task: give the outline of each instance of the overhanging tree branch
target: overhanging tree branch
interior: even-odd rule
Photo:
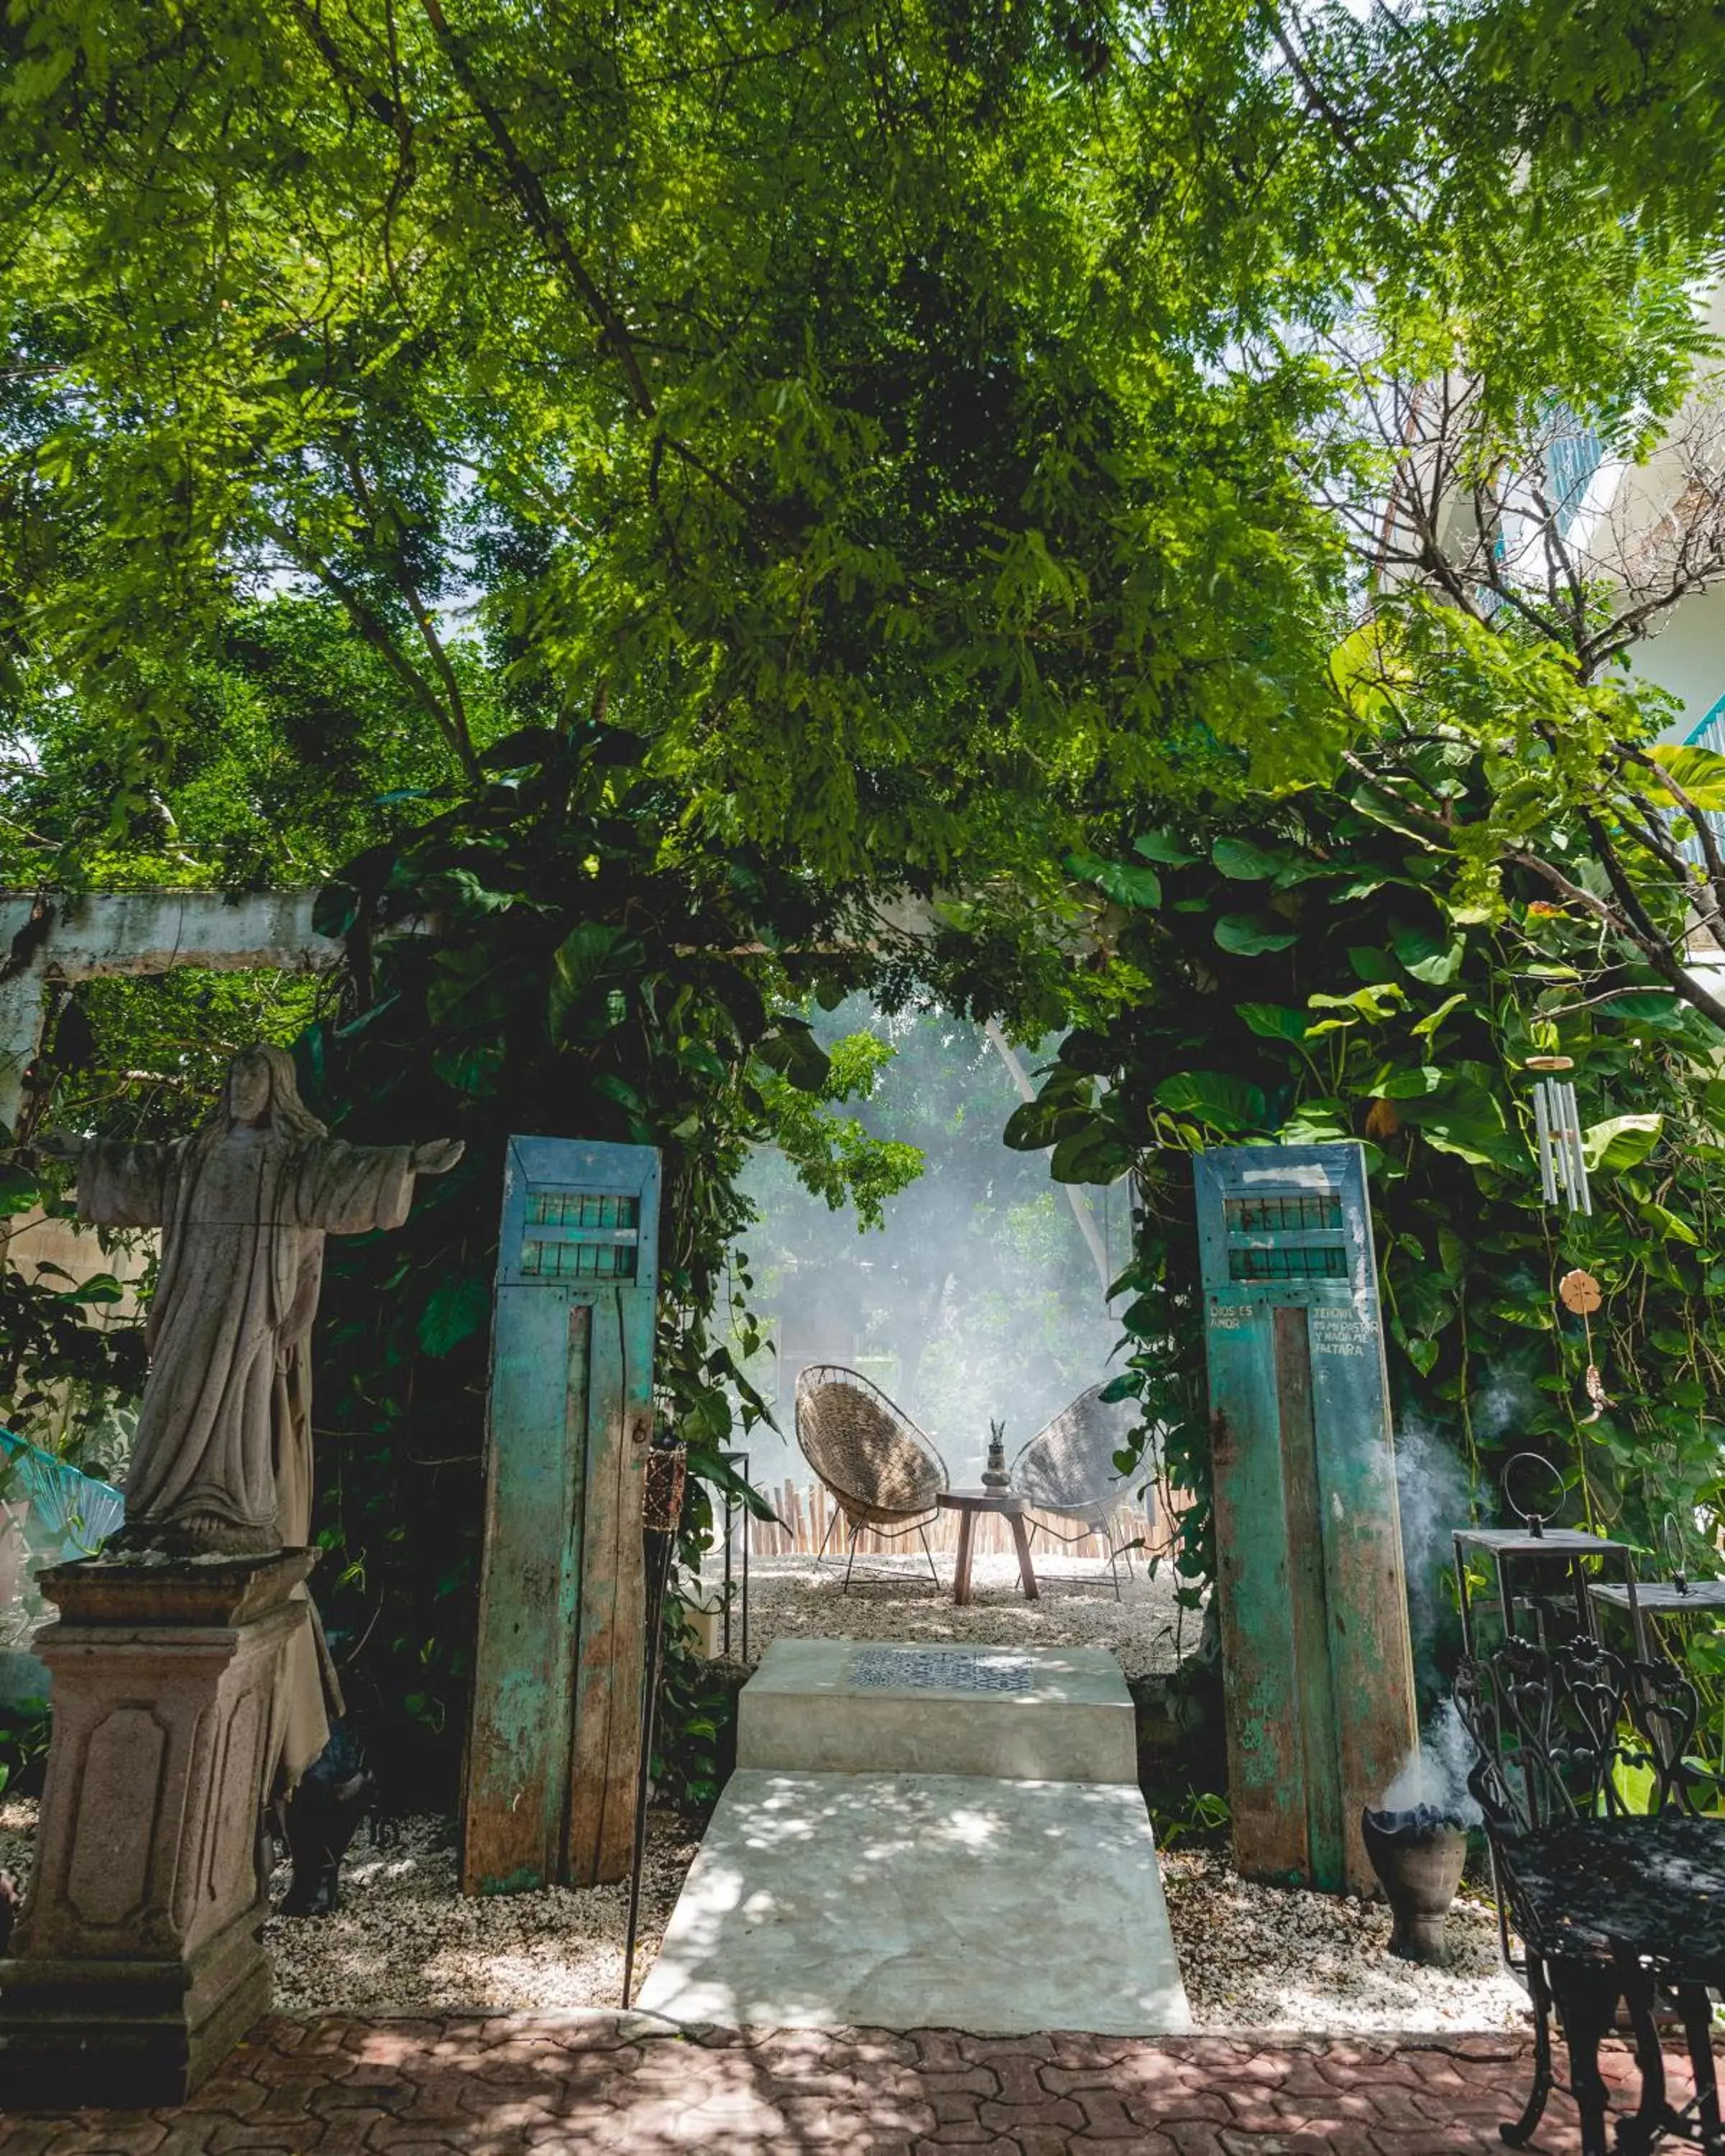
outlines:
[[[419,0],[419,4],[462,90],[491,136],[511,190],[557,269],[598,329],[602,340],[619,366],[638,412],[649,419],[656,416],[656,403],[644,374],[626,326],[581,259],[538,175],[515,139],[500,110],[485,92],[439,0]]]
[[[406,656],[388,624],[367,602],[357,588],[280,521],[264,518],[261,526],[300,570],[315,578],[341,604],[365,642],[379,654],[420,709],[432,719],[466,778],[472,783],[480,778],[477,759],[468,732],[457,684],[454,684],[457,702],[447,708],[433,685]]]

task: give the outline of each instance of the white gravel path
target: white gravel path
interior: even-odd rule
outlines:
[[[33,1837],[39,1810],[36,1799],[14,1795],[0,1799],[0,1868],[14,1874],[22,1887],[28,1884],[33,1858]]]
[[[399,1840],[379,1847],[363,1832],[343,1868],[342,1906],[330,1917],[272,1918],[264,1935],[275,1958],[277,2009],[286,2013],[552,2010],[620,2006],[628,1897],[628,1884],[470,1898],[457,1892],[454,1823],[429,1816],[404,1821]],[[670,1814],[650,1817],[634,1983],[639,1990],[699,1844],[689,1824]],[[289,1867],[281,1865],[271,1881],[278,1899],[288,1885]]]
[[[619,2007],[627,1916],[628,1884],[469,1899],[457,1892],[455,1830],[449,1819],[412,1816],[381,1847],[363,1827],[343,1868],[342,1906],[330,1917],[271,1918],[264,1935],[275,1961],[275,2010],[289,2014],[558,2010]],[[650,1814],[634,1980],[636,1991],[653,1959],[699,1841],[696,1829],[674,1814]],[[0,1799],[0,1865],[28,1882],[37,1815],[34,1799]],[[271,1895],[279,1901],[289,1885],[290,1869],[284,1861],[271,1875]]]
[[[937,1592],[923,1557],[859,1558],[846,1594],[842,1563],[829,1560],[819,1568],[808,1556],[756,1559],[751,1567],[749,1656],[756,1661],[775,1638],[809,1636],[1042,1645],[1098,1645],[1114,1651],[1127,1677],[1172,1671],[1178,1664],[1180,1640],[1189,1652],[1198,1640],[1202,1613],[1180,1611],[1166,1563],[1153,1580],[1139,1562],[1117,1601],[1106,1565],[1096,1560],[1055,1558],[1040,1548],[1034,1555],[1040,1599],[1028,1602],[1020,1591],[1015,1561],[1011,1556],[979,1556],[973,1568],[973,1602],[961,1609],[952,1599],[952,1558],[937,1556],[942,1585]],[[733,1616],[733,1642],[740,1645],[738,1620]]]
[[[1219,1854],[1177,1848],[1162,1852],[1162,1869],[1172,1928],[1195,2022],[1200,2028],[1338,2034],[1484,2031],[1531,2026],[1526,1994],[1499,1963],[1496,1916],[1490,1906],[1467,1893],[1453,1905],[1445,1923],[1450,1965],[1432,1969],[1403,1961],[1387,1952],[1391,1918],[1384,1904],[1244,1881]]]

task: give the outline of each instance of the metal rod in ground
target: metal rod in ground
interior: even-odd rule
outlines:
[[[647,1545],[647,1617],[649,1648],[634,1827],[634,1839],[622,1994],[622,2009],[627,2012],[630,2004],[646,1827],[647,1804],[662,1657],[663,1611],[675,1533],[648,1533],[644,1537]]]

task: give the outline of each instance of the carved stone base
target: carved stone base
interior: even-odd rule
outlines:
[[[307,1617],[304,1603],[289,1599],[315,1563],[315,1552],[285,1549],[265,1558],[183,1563],[84,1563],[44,1572],[40,1583],[63,1615],[36,1643],[54,1677],[54,1719],[30,1894],[0,1973],[0,2107],[168,2104],[183,2100],[270,2004],[270,1975],[259,1933],[270,1909],[259,1866],[261,1810],[280,1737],[277,1674],[286,1645]]]

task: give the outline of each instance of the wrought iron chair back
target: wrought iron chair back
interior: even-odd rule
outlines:
[[[1584,1634],[1554,1645],[1513,1638],[1463,1663],[1455,1686],[1456,1708],[1479,1755],[1468,1779],[1495,1841],[1583,1818],[1662,1813],[1673,1807],[1694,1814],[1695,1773],[1688,1763],[1701,1711],[1695,1687],[1673,1664],[1627,1661]],[[1631,1801],[1642,1773],[1651,1777],[1645,1801]]]

